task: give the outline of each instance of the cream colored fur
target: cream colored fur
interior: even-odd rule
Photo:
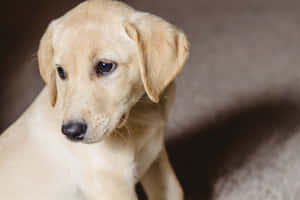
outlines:
[[[15,200],[136,200],[135,185],[140,180],[150,200],[183,200],[183,193],[170,164],[164,145],[164,131],[167,118],[167,112],[174,95],[174,87],[171,83],[182,67],[188,54],[188,43],[183,33],[159,17],[137,11],[120,2],[108,0],[96,0],[84,2],[60,18],[51,23],[41,41],[38,54],[41,74],[47,85],[27,111],[0,136],[0,199]],[[88,125],[88,131],[83,141],[79,143],[71,142],[60,132],[63,121],[84,120]],[[99,77],[95,74],[94,66],[100,59],[109,59],[118,63],[116,70],[110,74]],[[67,80],[61,80],[56,72],[56,65],[61,65],[67,73]]]

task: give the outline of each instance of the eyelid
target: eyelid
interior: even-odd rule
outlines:
[[[102,59],[98,59],[95,63],[94,66],[96,66],[101,62],[111,64],[113,64],[115,69],[116,68],[119,66],[119,63],[115,61],[109,59],[103,58]]]
[[[110,59],[104,58],[100,59],[98,59],[95,63],[96,66],[99,62],[109,63],[117,65],[118,63]]]

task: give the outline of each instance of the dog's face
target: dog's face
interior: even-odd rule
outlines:
[[[62,132],[71,139],[88,143],[100,141],[105,135],[109,135],[115,129],[123,125],[130,109],[146,91],[151,100],[158,102],[159,96],[180,70],[183,65],[188,53],[187,41],[184,34],[171,25],[159,18],[148,14],[138,12],[122,3],[108,0],[95,0],[82,3],[62,17],[50,24],[41,41],[38,55],[41,74],[48,87],[52,105],[61,110],[63,114]]]
[[[57,105],[64,112],[63,132],[71,138],[78,139],[84,138],[85,142],[92,142],[97,141],[121,124],[132,105],[134,105],[143,93],[143,88],[137,62],[135,58],[135,46],[126,36],[124,31],[120,32],[119,28],[112,25],[101,25],[96,23],[89,24],[81,24],[69,26],[57,32],[57,38],[53,43],[54,54],[53,59],[56,69]],[[78,132],[76,129],[86,129],[86,131],[82,130]]]

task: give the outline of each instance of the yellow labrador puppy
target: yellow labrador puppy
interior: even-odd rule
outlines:
[[[140,180],[150,200],[183,200],[183,193],[170,164],[164,146],[164,133],[168,108],[173,95],[171,83],[184,64],[188,54],[188,43],[184,34],[173,26],[160,18],[147,13],[137,11],[120,2],[108,0],[90,0],[81,4],[50,24],[41,40],[38,55],[40,72],[47,85],[28,110],[7,130],[0,136],[0,199],[7,200],[136,200],[135,185]]]

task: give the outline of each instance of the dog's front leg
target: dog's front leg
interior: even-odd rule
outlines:
[[[110,171],[112,170],[98,170],[99,174],[95,176],[94,175],[95,179],[91,179],[91,176],[87,176],[86,182],[84,184],[83,190],[88,192],[87,193],[84,199],[93,200],[138,200],[137,195],[135,191],[135,182],[131,178],[129,179],[122,173],[118,173],[123,168],[117,166],[116,170]]]
[[[171,165],[168,158],[167,152],[166,152],[165,147],[157,159],[146,173],[141,180],[141,182],[144,188],[149,200],[183,200],[184,198],[183,190],[182,189]]]

